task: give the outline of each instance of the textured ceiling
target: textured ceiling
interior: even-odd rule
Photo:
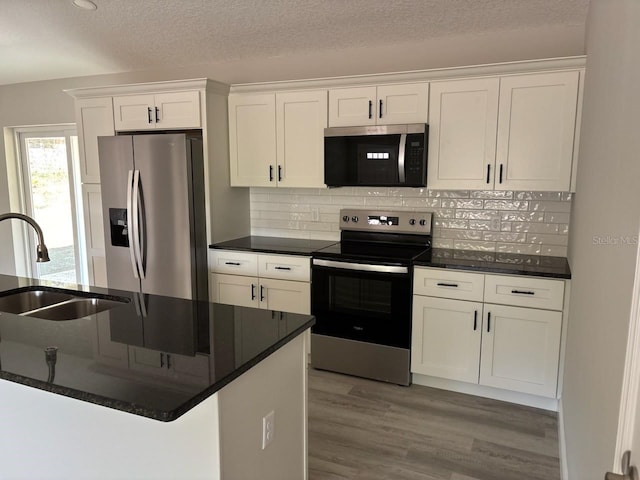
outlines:
[[[589,0],[206,0],[93,0],[98,6],[97,11],[85,11],[72,6],[71,0],[0,0],[0,84],[5,84],[47,79],[144,70],[292,55],[312,55],[347,48],[386,46],[418,42],[458,35],[485,34],[545,27],[584,28]]]

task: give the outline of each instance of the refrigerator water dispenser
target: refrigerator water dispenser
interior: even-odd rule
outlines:
[[[109,208],[110,231],[111,243],[114,246],[129,247],[127,220],[127,209],[123,208]]]

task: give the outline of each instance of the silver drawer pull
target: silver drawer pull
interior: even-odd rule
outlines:
[[[224,263],[227,265],[239,266],[242,264],[239,262],[230,262],[228,261]]]
[[[535,292],[531,291],[516,290],[512,290],[511,293],[514,294],[534,295],[535,295]]]
[[[452,287],[456,287],[460,286],[458,284],[450,283],[437,283],[437,286]]]
[[[291,267],[287,267],[275,266],[277,267],[273,267],[277,270],[285,270],[290,271],[291,269]]]

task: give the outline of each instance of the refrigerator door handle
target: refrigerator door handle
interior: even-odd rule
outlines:
[[[133,213],[133,247],[138,267],[138,272],[141,279],[145,278],[140,235],[140,208],[141,202],[140,195],[140,171],[135,169],[133,176],[133,197],[132,201]]]
[[[138,279],[139,278],[137,262],[134,249],[134,237],[133,216],[134,214],[132,200],[133,193],[132,189],[133,185],[133,170],[128,170],[127,191],[127,217],[128,229],[127,233],[131,263],[133,272],[134,278]]]

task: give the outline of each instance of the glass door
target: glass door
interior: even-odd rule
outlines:
[[[35,253],[36,238],[32,229],[28,229],[29,251],[26,257],[31,260],[29,275],[33,277],[70,283],[81,283],[82,279],[79,258],[78,212],[76,208],[76,197],[79,197],[74,165],[77,165],[78,147],[75,129],[50,129],[42,127],[18,132],[20,152],[24,208],[25,213],[34,218],[43,230],[44,239],[49,251],[51,262],[35,263]]]

